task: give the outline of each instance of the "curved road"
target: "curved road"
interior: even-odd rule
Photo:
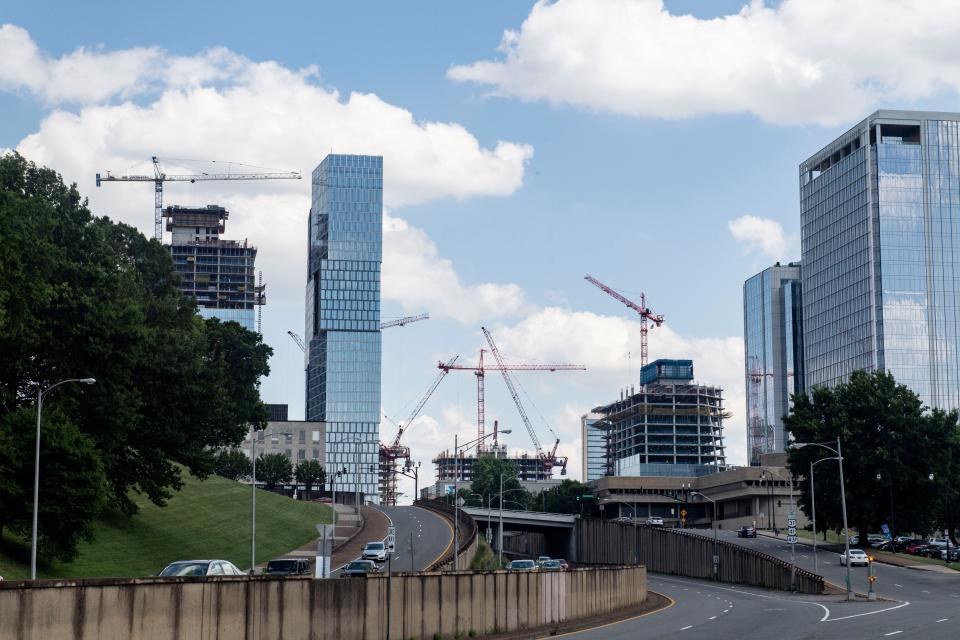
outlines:
[[[453,532],[448,521],[428,510],[412,506],[398,506],[394,507],[380,506],[378,508],[390,518],[396,530],[396,541],[392,564],[394,571],[417,571],[424,570],[444,553],[452,542]],[[413,548],[411,565],[411,541]]]
[[[606,638],[616,639],[687,638],[786,639],[837,638],[853,640],[877,638],[944,640],[960,637],[960,573],[947,574],[876,564],[877,590],[883,601],[846,603],[843,596],[795,596],[783,593],[653,574],[649,578],[650,589],[670,597],[676,603],[666,610],[612,625],[567,636],[587,640]],[[720,537],[789,560],[790,548],[782,539],[737,539],[734,532],[720,532]],[[845,569],[839,565],[839,554],[820,550],[818,554],[820,574],[835,584],[843,584]],[[797,544],[796,555],[797,566],[813,570],[813,559],[810,547]],[[857,591],[867,591],[866,569],[852,568],[852,580]]]

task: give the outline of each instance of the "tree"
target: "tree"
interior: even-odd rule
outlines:
[[[290,460],[285,454],[279,453],[272,453],[268,454],[263,454],[258,457],[256,465],[256,479],[266,484],[268,488],[272,489],[278,484],[282,484],[290,482],[293,477],[293,468]]]
[[[233,480],[239,480],[243,478],[249,478],[251,474],[251,462],[248,456],[236,448],[231,448],[227,449],[221,449],[217,454],[214,464],[214,474]]]
[[[556,513],[579,514],[582,508],[585,513],[592,513],[597,509],[596,500],[590,499],[583,501],[583,496],[592,495],[592,491],[587,485],[574,480],[564,479],[559,485],[545,492],[545,495],[541,497],[541,503],[546,511]]]
[[[803,394],[795,395],[793,410],[783,421],[796,442],[824,443],[835,448],[837,437],[841,438],[849,525],[863,534],[880,529],[881,524],[891,522],[890,493],[892,488],[897,532],[914,531],[923,533],[931,530],[938,505],[937,496],[927,476],[934,469],[947,476],[951,439],[956,437],[956,414],[928,413],[917,395],[886,372],[855,371],[847,382],[831,388],[816,387],[810,397]],[[817,466],[815,473],[817,526],[841,531],[842,527],[838,464],[826,462]],[[803,481],[798,483],[800,506],[810,515],[810,462],[833,455],[821,447],[803,447],[789,450],[788,465],[792,474]]]
[[[89,513],[99,513],[107,497],[107,479],[92,440],[82,434],[57,408],[44,409],[42,422],[38,523],[38,556],[69,561],[75,557],[78,542],[92,538]],[[32,528],[35,437],[35,410],[25,407],[0,417],[0,532],[6,528],[24,538],[29,538]]]
[[[295,471],[296,482],[304,484],[305,488],[306,498],[309,499],[312,486],[321,485],[325,484],[325,470],[318,460],[310,459],[305,459],[298,462]]]
[[[54,171],[34,165],[16,153],[0,156],[0,424],[17,411],[34,406],[36,391],[68,377],[96,377],[96,386],[64,385],[50,400],[49,409],[60,409],[66,423],[82,435],[106,477],[109,503],[127,515],[137,511],[129,492],[139,491],[160,506],[181,486],[181,467],[202,478],[213,470],[215,448],[239,445],[250,427],[266,424],[266,410],[259,398],[259,378],[269,372],[267,361],[272,352],[257,335],[237,324],[198,317],[195,303],[180,292],[168,249],[129,226],[93,216],[75,186],[66,186]],[[10,467],[0,466],[0,486],[20,485],[6,495],[32,490]],[[14,443],[9,438],[0,441],[0,459],[12,459]]]
[[[473,467],[473,479],[469,493],[473,493],[485,496],[490,496],[490,503],[493,508],[499,508],[500,500],[500,477],[503,476],[503,492],[504,508],[514,508],[529,509],[534,500],[530,493],[522,488],[519,481],[519,469],[515,461],[499,458],[492,455],[480,455],[475,461]]]

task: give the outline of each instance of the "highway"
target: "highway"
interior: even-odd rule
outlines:
[[[846,602],[843,596],[802,596],[675,577],[650,574],[649,588],[671,598],[675,603],[668,609],[635,619],[566,636],[579,639],[620,638],[627,639],[670,638],[792,639],[839,638],[855,640],[873,638],[944,640],[960,637],[960,573],[948,574],[877,564],[877,592],[882,599],[875,602]],[[721,539],[757,549],[789,561],[791,547],[782,539],[739,539],[734,532],[721,531]],[[818,553],[820,572],[827,580],[839,585],[844,583],[845,568],[839,565],[839,554],[820,549]],[[813,570],[813,556],[809,547],[797,545],[797,566]],[[854,588],[863,592],[867,591],[866,568],[851,568]]]
[[[396,542],[392,565],[394,571],[424,570],[442,555],[452,542],[452,529],[446,520],[428,510],[411,506],[398,506],[394,507],[382,506],[378,508],[390,518],[396,530]],[[413,543],[412,566],[410,548]]]

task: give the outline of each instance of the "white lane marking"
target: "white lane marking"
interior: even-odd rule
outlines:
[[[723,610],[724,615],[725,614],[729,612],[729,609],[724,609],[726,610]]]
[[[688,625],[680,629],[680,631],[688,630],[688,629],[692,628],[692,625]]]
[[[938,623],[944,622],[949,620],[948,618],[944,618],[936,621]]]
[[[718,617],[716,616],[712,616],[708,619],[710,620],[711,620],[711,621],[716,619]]]
[[[858,614],[854,614],[838,618],[831,619],[828,621],[837,621],[881,613],[898,609],[909,605],[910,601],[907,601],[895,606],[887,608]],[[826,618],[822,621],[827,621]]]
[[[894,586],[898,588],[902,588],[902,585],[898,584],[895,583]]]
[[[902,630],[899,630],[884,634],[885,637],[899,634],[903,632]]]
[[[930,591],[926,590],[922,590],[922,593],[929,594],[930,594]]]

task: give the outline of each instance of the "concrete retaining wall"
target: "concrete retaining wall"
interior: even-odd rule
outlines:
[[[474,631],[477,635],[549,627],[642,605],[647,597],[646,570],[642,567],[611,567],[552,573],[473,572],[401,574],[369,578],[317,580],[298,578],[231,577],[115,580],[0,582],[0,640],[43,640],[57,638],[112,640],[286,640],[307,639],[378,640],[386,637],[389,592],[391,638],[433,638],[436,633],[447,639]]]

